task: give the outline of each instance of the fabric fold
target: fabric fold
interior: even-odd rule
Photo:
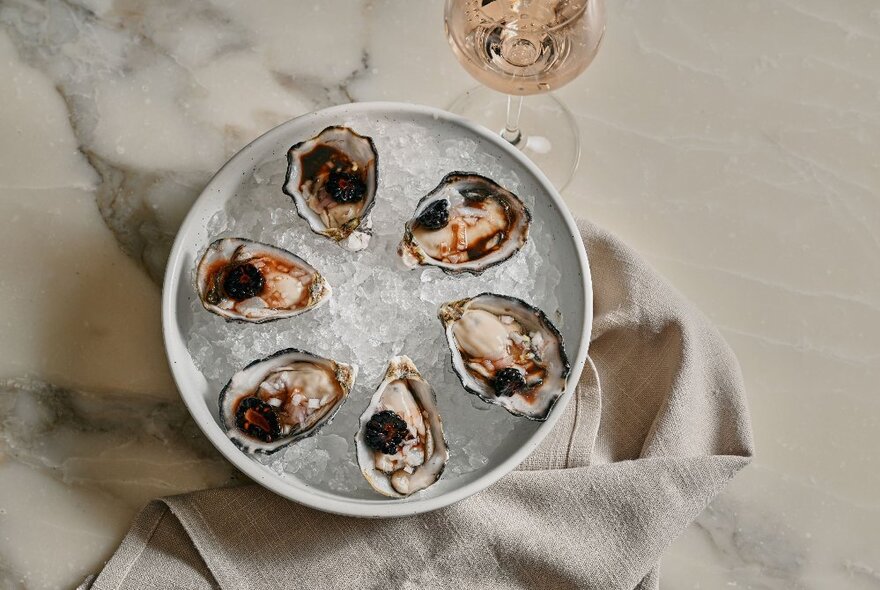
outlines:
[[[752,437],[742,381],[734,355],[711,324],[622,242],[590,223],[579,224],[590,261],[594,288],[594,321],[589,359],[567,411],[544,442],[520,467],[487,490],[446,509],[418,516],[385,520],[356,519],[321,513],[285,500],[257,486],[210,490],[154,501],[140,514],[118,550],[91,587],[100,590],[172,587],[191,589],[286,588],[514,588],[657,589],[661,553],[752,458]]]

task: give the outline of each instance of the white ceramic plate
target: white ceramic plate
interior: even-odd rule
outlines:
[[[447,112],[427,107],[393,103],[359,103],[329,108],[302,116],[274,128],[238,152],[210,181],[185,219],[176,238],[167,267],[163,293],[163,325],[166,348],[174,377],[184,402],[206,436],[227,459],[256,482],[282,496],[320,510],[361,517],[395,517],[431,511],[452,504],[491,485],[512,470],[532,452],[553,427],[568,404],[585,363],[592,321],[592,290],[588,261],[575,224],[558,193],[535,165],[494,133]],[[366,117],[387,123],[411,122],[429,129],[438,139],[469,138],[520,178],[523,191],[536,195],[532,215],[543,220],[550,230],[529,239],[551,241],[553,255],[563,275],[556,294],[564,322],[560,327],[572,367],[568,388],[544,423],[521,419],[482,468],[454,477],[444,477],[429,489],[403,500],[347,495],[313,487],[291,475],[279,476],[235,447],[220,428],[217,416],[218,391],[213,390],[195,364],[186,346],[191,300],[195,295],[191,275],[196,261],[214,236],[207,234],[207,222],[231,198],[259,164],[286,152],[293,143],[312,137],[329,125],[344,123],[348,116]],[[305,224],[299,225],[304,233],[309,231]],[[539,308],[542,301],[530,301]]]

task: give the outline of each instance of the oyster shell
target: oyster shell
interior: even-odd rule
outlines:
[[[255,323],[260,323],[294,316],[317,307],[326,301],[331,295],[331,287],[321,274],[306,261],[290,252],[270,245],[240,238],[223,238],[215,241],[209,246],[198,264],[196,281],[200,300],[206,309],[226,319]]]
[[[360,419],[360,426],[355,438],[358,463],[365,478],[377,492],[390,497],[404,497],[428,487],[439,479],[448,461],[448,450],[433,390],[406,355],[391,358],[385,376]]]
[[[367,247],[370,235],[370,212],[375,202],[377,186],[377,153],[372,139],[358,134],[347,127],[330,126],[313,138],[293,145],[288,152],[288,167],[283,192],[293,198],[299,215],[308,222],[312,231],[332,239],[347,249],[357,251]]]
[[[440,308],[438,316],[444,326],[447,340],[452,354],[452,365],[466,390],[489,403],[500,405],[512,414],[540,421],[545,420],[556,401],[564,392],[570,369],[561,335],[541,310],[537,309],[517,298],[489,293],[483,293],[472,298],[444,303]]]
[[[490,179],[473,173],[453,172],[446,175],[438,186],[420,200],[412,218],[406,223],[404,235],[397,251],[407,266],[427,265],[436,266],[449,273],[466,272],[477,274],[510,258],[526,243],[531,220],[530,212],[519,198]]]
[[[254,361],[232,377],[219,395],[220,425],[233,442],[246,452],[270,454],[294,442],[315,434],[321,427],[329,423],[352,389],[358,367],[341,363],[296,349],[284,349],[266,358]]]

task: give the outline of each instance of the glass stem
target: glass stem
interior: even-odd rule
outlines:
[[[519,122],[523,98],[523,95],[508,95],[507,100],[507,115],[505,128],[501,133],[502,137],[514,146],[518,145],[522,139],[522,134],[519,128]]]

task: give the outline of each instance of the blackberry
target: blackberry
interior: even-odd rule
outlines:
[[[369,448],[391,456],[397,452],[408,431],[406,422],[393,411],[385,410],[372,415],[365,428],[365,442]]]
[[[367,190],[366,184],[359,176],[348,172],[340,171],[334,169],[330,173],[325,187],[332,199],[337,202],[345,204],[359,202],[365,197]]]
[[[510,367],[499,370],[492,381],[492,386],[497,396],[509,396],[521,392],[526,388],[526,384],[524,374],[520,369],[513,367]]]
[[[223,291],[232,298],[238,301],[242,301],[255,296],[262,292],[265,284],[265,280],[260,270],[251,264],[240,264],[228,270],[223,281]]]
[[[432,203],[421,213],[417,219],[420,225],[431,230],[437,230],[443,228],[448,224],[449,220],[448,201],[441,199]]]
[[[281,433],[278,415],[272,406],[256,397],[247,397],[240,402],[235,413],[236,426],[248,435],[266,443],[270,443],[279,438]]]

